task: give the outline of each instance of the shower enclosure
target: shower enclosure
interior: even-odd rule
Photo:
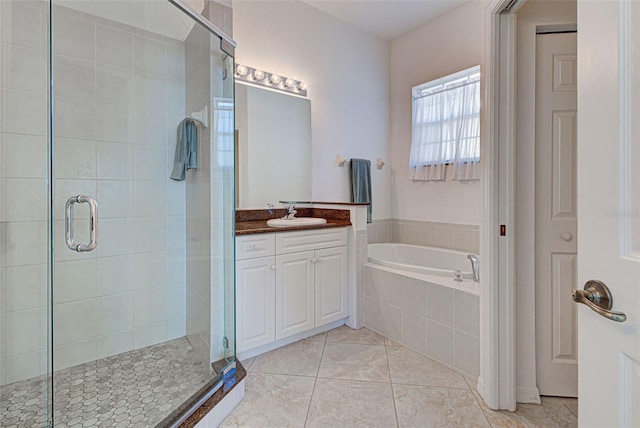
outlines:
[[[223,374],[235,367],[234,276],[234,97],[232,41],[189,6],[164,0],[0,0],[0,427],[80,426],[163,426],[194,398],[220,386]],[[185,181],[171,180],[180,122],[189,117],[197,118],[197,167],[187,171]]]

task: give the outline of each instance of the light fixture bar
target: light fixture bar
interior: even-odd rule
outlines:
[[[235,79],[277,90],[307,97],[307,86],[304,82],[283,76],[240,64],[236,64],[235,69]]]

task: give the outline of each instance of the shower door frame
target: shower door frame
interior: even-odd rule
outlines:
[[[55,258],[54,254],[55,234],[55,185],[56,181],[54,164],[55,160],[55,102],[53,26],[53,12],[54,0],[46,0],[46,7],[47,11],[46,22],[48,26],[46,33],[47,57],[47,133],[47,195],[48,199],[47,238],[48,251],[47,256],[47,322],[46,353],[47,357],[46,384],[47,426],[55,426],[55,390],[54,385],[55,371],[54,351],[55,347],[54,302],[54,280]],[[234,310],[233,347],[233,360],[222,369],[220,376],[214,383],[197,390],[185,404],[191,402],[171,424],[172,427],[177,427],[186,420],[205,402],[224,385],[225,380],[223,375],[236,367],[235,352],[235,312]],[[232,58],[231,70],[235,69],[235,49],[237,45],[233,39],[218,27],[190,6],[183,0],[166,0],[220,40],[220,50]],[[233,298],[235,302],[235,269],[233,275]],[[235,240],[233,246],[233,257],[235,261]],[[167,419],[178,413],[177,408]],[[230,189],[235,195],[235,188]],[[235,101],[234,103],[234,119],[235,117]],[[231,96],[235,98],[234,92]]]

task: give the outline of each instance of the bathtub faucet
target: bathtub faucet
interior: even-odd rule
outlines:
[[[480,264],[478,256],[471,254],[470,254],[466,257],[470,260],[472,268],[473,276],[473,281],[479,283],[480,281]]]

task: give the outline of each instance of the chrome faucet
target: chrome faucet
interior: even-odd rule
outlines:
[[[470,254],[466,257],[470,260],[472,268],[473,276],[473,281],[479,283],[480,281],[480,264],[478,256],[471,254]]]
[[[297,210],[295,210],[295,206],[292,204],[293,205],[289,205],[287,214],[281,219],[288,220],[294,220],[297,212]]]

